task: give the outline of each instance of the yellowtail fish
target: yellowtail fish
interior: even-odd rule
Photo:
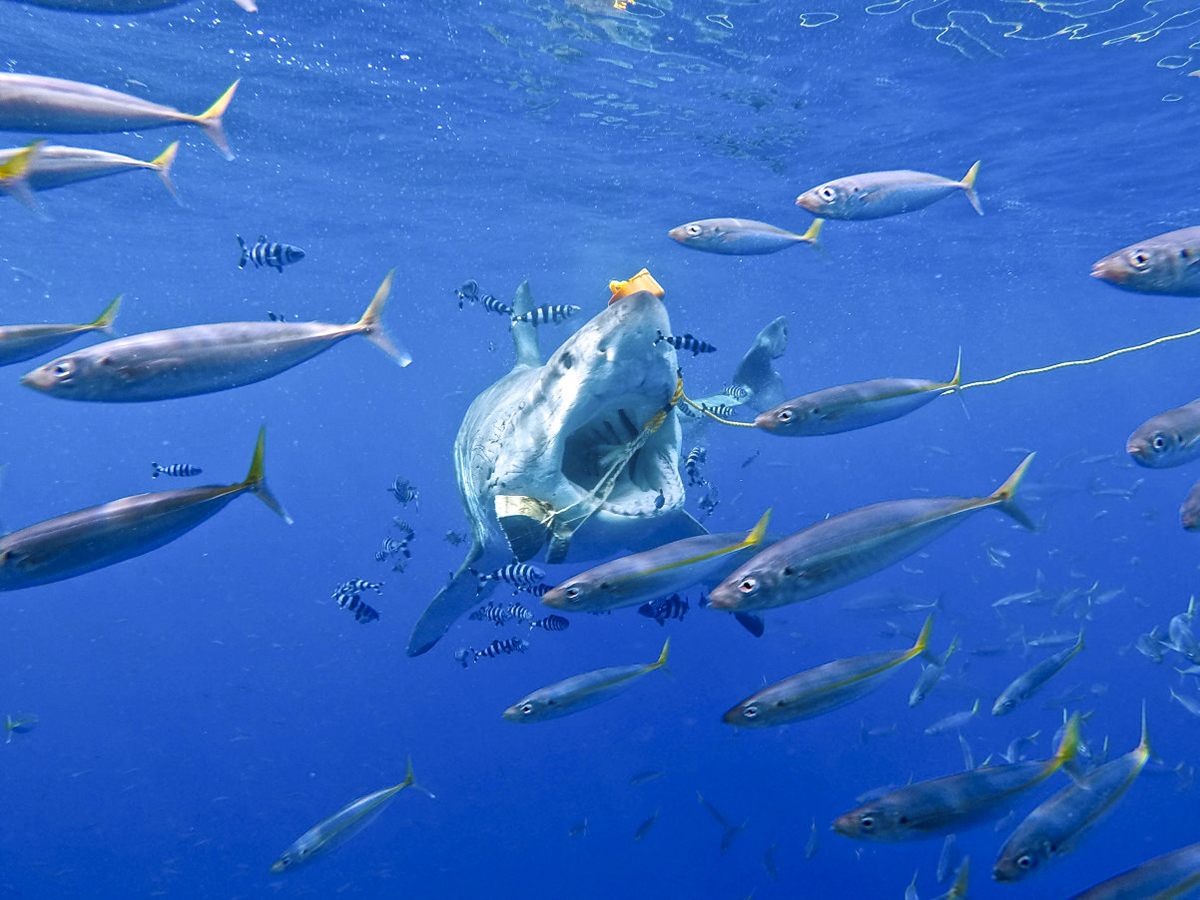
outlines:
[[[1200,399],[1179,408],[1169,410],[1151,418],[1134,431],[1127,441],[1126,450],[1137,464],[1150,468],[1169,468],[1188,463],[1200,456]]]
[[[852,703],[876,690],[905,663],[926,651],[933,620],[932,614],[926,621],[915,643],[909,650],[870,654],[838,660],[795,675],[760,690],[725,713],[722,721],[740,727],[768,727],[817,716]]]
[[[1152,753],[1143,704],[1141,741],[1134,750],[1093,770],[1035,808],[1016,829],[1001,850],[993,870],[993,878],[1000,883],[1014,883],[1045,869],[1047,865],[1076,846],[1086,830],[1115,806],[1139,775]]]
[[[973,186],[981,163],[977,161],[963,178],[957,181],[926,173],[904,170],[867,173],[839,178],[806,191],[797,198],[796,204],[816,215],[826,218],[859,220],[881,218],[914,211],[925,207],[961,189],[977,213],[984,215]]]
[[[758,221],[730,218],[714,218],[691,222],[672,229],[668,233],[671,238],[687,247],[714,253],[729,255],[754,255],[771,253],[802,243],[816,245],[823,220],[816,219],[804,234],[798,234]]]
[[[112,327],[122,299],[118,295],[93,322],[85,324],[42,324],[7,326],[0,326],[0,366],[23,362],[53,350],[68,342],[78,335],[93,331],[112,335]]]
[[[0,190],[4,191],[35,212],[41,213],[32,192],[29,179],[32,168],[45,144],[43,140],[19,150],[11,157],[0,163]]]
[[[995,701],[991,711],[994,716],[1006,715],[1037,691],[1084,648],[1083,633],[1081,629],[1073,646],[1054,654],[1031,668],[1019,676],[1005,688]]]
[[[38,721],[38,717],[34,715],[23,714],[19,714],[15,716],[6,714],[5,718],[6,738],[5,743],[11,743],[15,734],[26,734],[33,730]]]
[[[197,124],[229,160],[233,158],[222,125],[222,118],[239,83],[235,81],[211,107],[201,114],[193,115],[136,97],[90,84],[49,77],[16,73],[0,73],[0,130],[29,132],[90,133],[137,131],[176,124]]]
[[[589,708],[607,700],[628,689],[639,678],[666,665],[670,640],[668,637],[657,660],[651,664],[607,667],[571,677],[536,691],[504,710],[503,717],[511,722],[537,722],[557,718]]]
[[[834,830],[847,837],[862,840],[893,842],[935,837],[959,830],[998,813],[1009,800],[1040,783],[1075,758],[1080,743],[1078,714],[1070,719],[1055,755],[1048,760],[990,766],[913,784],[894,790],[839,817],[833,823]]]
[[[1200,480],[1192,486],[1180,509],[1180,521],[1184,529],[1191,531],[1200,530]]]
[[[0,537],[0,591],[15,590],[64,580],[132,558],[168,544],[216,514],[235,498],[247,492],[256,496],[288,523],[292,521],[266,485],[264,463],[265,427],[260,430],[249,473],[244,481],[226,486],[209,486],[137,495],[51,519]]]
[[[28,186],[32,191],[39,192],[75,183],[142,169],[154,171],[174,198],[179,201],[169,173],[180,145],[178,141],[172,143],[158,156],[151,160],[145,161],[106,151],[55,145],[43,145],[27,171]],[[0,150],[0,166],[25,151],[21,148]]]
[[[407,351],[394,345],[382,326],[382,313],[391,287],[393,272],[389,272],[363,316],[356,322],[343,325],[276,321],[221,323],[145,333],[106,342],[54,360],[24,375],[20,383],[61,399],[108,402],[138,402],[178,398],[229,389],[270,378],[321,353],[350,336],[361,334],[405,367],[412,361]]]
[[[944,894],[934,900],[960,900],[967,896],[969,879],[970,857],[966,856],[959,867],[954,882],[949,890]]]
[[[811,599],[871,575],[906,557],[962,522],[967,515],[992,506],[1034,531],[1034,525],[1015,502],[1014,495],[1035,454],[1029,454],[998,490],[985,497],[969,498],[950,497],[890,501],[867,506],[826,519],[784,539],[758,554],[731,574],[709,594],[709,607],[742,612],[776,607]]]
[[[640,824],[635,833],[634,838],[635,841],[640,841],[647,836],[655,824],[659,816],[661,810],[657,810],[654,814]]]
[[[1183,897],[1200,885],[1200,842],[1157,857],[1074,896],[1069,900],[1170,900]]]
[[[923,666],[921,673],[909,696],[909,706],[914,707],[923,701],[936,686],[943,676],[947,663],[958,647],[958,638],[956,635],[943,655],[934,662]]]
[[[762,546],[771,513],[769,509],[750,532],[706,534],[687,538],[602,564],[563,582],[542,596],[541,601],[548,606],[570,612],[597,612],[641,604],[723,576]]]
[[[917,379],[886,378],[832,387],[795,398],[759,414],[754,423],[757,427],[780,436],[813,436],[834,434],[868,427],[904,416],[926,405],[948,391],[955,391],[961,384],[961,353],[955,374],[948,383]]]
[[[282,854],[270,867],[270,871],[275,874],[292,870],[310,862],[315,858],[339,846],[371,824],[398,793],[408,786],[412,786],[427,793],[430,797],[434,796],[416,784],[410,757],[405,778],[401,783],[360,798],[345,806],[307,831],[291,845]]]
[[[1132,292],[1184,296],[1200,296],[1200,227],[1189,227],[1152,237],[1108,255],[1093,265],[1091,275],[1118,288]]]

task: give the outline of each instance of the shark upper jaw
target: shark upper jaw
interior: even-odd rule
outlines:
[[[636,439],[656,413],[668,408],[675,390],[677,362],[674,348],[656,338],[669,332],[669,318],[659,298],[644,292],[620,299],[580,329],[551,356],[511,420],[504,455],[498,460],[490,487],[494,493],[527,496],[547,502],[556,510],[565,509],[591,493],[620,452]],[[609,525],[661,515],[683,506],[684,490],[677,468],[681,429],[675,417],[670,416],[632,457],[594,517]]]

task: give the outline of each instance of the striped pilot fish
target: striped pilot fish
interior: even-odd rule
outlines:
[[[185,463],[177,463],[161,465],[156,462],[151,463],[152,468],[151,477],[156,478],[162,475],[173,477],[194,477],[199,475],[203,471],[201,467]]]
[[[665,342],[679,351],[684,350],[690,350],[696,356],[702,353],[711,353],[716,351],[716,347],[701,339],[697,338],[690,333],[679,336],[664,334],[660,329],[654,343]]]
[[[246,264],[252,261],[256,267],[264,267],[274,268],[282,275],[283,265],[291,265],[305,258],[305,252],[300,248],[290,244],[268,241],[266,237],[261,235],[253,246],[247,247],[241,235],[236,235],[241,251],[238,267],[245,268]]]
[[[474,572],[479,580],[479,592],[483,591],[489,581],[503,582],[513,587],[515,593],[519,591],[527,591],[544,580],[545,571],[526,563],[511,563],[491,573],[484,573]]]
[[[340,608],[350,611],[358,622],[365,624],[378,620],[379,612],[364,602],[361,598],[362,591],[372,590],[377,594],[381,594],[382,583],[374,583],[361,579],[352,579],[337,586],[333,592],[332,597]]]
[[[813,436],[835,434],[872,426],[904,416],[926,405],[948,391],[953,391],[961,386],[961,355],[952,380],[945,382],[906,378],[885,378],[827,388],[790,400],[757,415],[754,425],[778,436]]]
[[[1200,227],[1194,226],[1154,236],[1104,257],[1093,265],[1090,275],[1116,287],[1131,292],[1185,296],[1200,296]]]
[[[14,590],[64,580],[139,556],[177,539],[213,516],[245,492],[256,496],[288,523],[292,521],[266,485],[264,463],[265,427],[260,430],[249,472],[244,480],[232,485],[199,487],[137,495],[51,519],[0,537],[0,590]]]
[[[240,81],[235,81],[215,103],[201,114],[193,115],[130,95],[84,83],[49,77],[16,73],[0,73],[0,130],[31,132],[76,133],[98,133],[143,130],[177,124],[194,124],[199,126],[228,159],[233,159],[222,125],[222,118]]]
[[[570,621],[566,618],[561,616],[551,614],[539,619],[530,621],[529,625],[530,629],[535,628],[539,628],[546,631],[563,631],[568,629],[570,625]]]
[[[109,341],[57,359],[22,376],[21,384],[63,399],[109,402],[136,402],[170,399],[224,390],[264,380],[316,356],[352,335],[363,335],[404,367],[412,361],[408,351],[393,344],[382,325],[382,315],[392,284],[394,270],[388,274],[359,321],[342,325],[313,322],[241,322],[200,325],[140,334]]]
[[[984,767],[907,785],[869,801],[836,819],[832,829],[847,837],[862,840],[894,842],[943,836],[995,815],[1017,796],[1039,784],[1076,757],[1079,747],[1079,717],[1076,713],[1069,721],[1054,756],[1048,760],[1030,761]]]
[[[797,234],[763,222],[733,218],[714,218],[690,222],[672,229],[668,233],[671,238],[684,246],[703,251],[727,255],[756,255],[776,252],[801,243],[816,245],[823,220],[816,219],[804,234]]]
[[[738,727],[769,727],[818,716],[847,705],[875,691],[897,672],[900,666],[926,651],[933,621],[932,614],[927,619],[914,645],[908,650],[869,654],[834,661],[795,675],[762,689],[726,712],[722,721]]]
[[[26,361],[56,349],[81,334],[97,331],[110,335],[122,298],[118,295],[93,322],[85,324],[44,324],[0,326],[0,366]]]
[[[1147,730],[1143,703],[1141,741],[1134,750],[1091,771],[1034,809],[1016,829],[1001,850],[993,870],[993,878],[1000,883],[1014,883],[1042,870],[1058,857],[1073,849],[1088,828],[1115,806],[1139,775],[1152,753]]]
[[[664,626],[667,619],[675,619],[682,621],[689,610],[689,604],[687,600],[680,597],[677,592],[665,597],[656,598],[639,606],[637,612],[641,615],[657,622],[660,626]]]
[[[581,307],[574,305],[555,304],[540,306],[522,315],[511,315],[511,322],[515,324],[521,322],[531,324],[535,326],[543,324],[558,324],[570,318],[580,311]]]
[[[980,164],[977,160],[962,179],[957,181],[927,173],[903,170],[866,173],[839,178],[808,190],[797,198],[795,204],[818,216],[826,218],[861,220],[887,217],[919,210],[961,189],[977,213],[983,215],[974,187]]]
[[[278,874],[295,869],[336,848],[371,824],[401,790],[411,785],[433,797],[416,783],[410,759],[408,759],[406,778],[401,783],[360,798],[345,806],[310,829],[288,847],[270,867],[271,873]]]
[[[141,169],[154,171],[174,198],[179,199],[170,176],[170,169],[175,159],[179,145],[177,141],[170,144],[159,156],[147,161],[105,151],[65,146],[43,144],[29,166],[27,177],[29,189],[36,192],[48,190],[83,181],[95,179]],[[0,166],[22,152],[24,148],[0,149]]]
[[[1151,418],[1133,432],[1127,442],[1126,451],[1137,464],[1150,468],[1169,468],[1188,463],[1200,456],[1200,400],[1195,400],[1183,406],[1165,412]]]
[[[670,640],[668,637],[657,660],[651,664],[607,667],[571,677],[533,692],[504,711],[503,718],[515,722],[537,722],[557,718],[595,706],[625,691],[643,676],[666,665]]]
[[[709,605],[717,610],[746,611],[771,608],[811,599],[859,580],[909,556],[980,510],[994,507],[1033,531],[1036,527],[1015,502],[1015,494],[1035,454],[1029,454],[998,489],[985,497],[966,498],[954,497],[930,498],[882,502],[830,517],[777,542],[732,573],[709,594]]]
[[[473,648],[463,648],[455,652],[455,657],[465,669],[471,662],[476,662],[483,658],[497,658],[502,655],[510,655],[514,653],[524,653],[528,648],[528,642],[520,638],[515,637],[507,639],[495,639],[480,651]]]

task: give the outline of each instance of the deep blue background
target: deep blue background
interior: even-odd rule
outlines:
[[[404,656],[410,626],[462,554],[441,536],[464,527],[449,454],[463,410],[513,359],[503,319],[454,305],[452,289],[467,277],[504,299],[527,277],[538,301],[603,307],[607,282],[648,266],[665,288],[674,326],[715,342],[722,352],[683,363],[693,397],[718,390],[761,325],[786,313],[792,342],[780,366],[793,393],[883,375],[948,378],[960,346],[967,381],[1083,356],[1200,326],[1194,300],[1128,295],[1087,278],[1091,262],[1142,237],[1197,223],[1195,125],[1200,19],[1180,2],[1070,17],[1038,3],[845,5],[834,22],[785,2],[657,3],[661,18],[622,14],[597,1],[454,4],[265,1],[256,16],[218,0],[132,17],[85,17],[0,0],[0,67],[106,85],[199,113],[236,77],[244,78],[225,120],[237,160],[227,163],[195,128],[58,139],[148,158],[179,137],[178,208],[150,174],[137,173],[40,195],[51,223],[0,200],[0,320],[88,321],[121,292],[120,332],[264,317],[269,310],[332,323],[357,319],[388,268],[399,269],[386,324],[416,357],[403,371],[358,339],[278,378],[232,392],[144,406],[69,404],[22,389],[13,366],[0,386],[0,518],[8,529],[166,484],[148,479],[149,461],[198,463],[215,484],[243,478],[259,423],[268,423],[268,480],[297,522],[290,529],[250,498],[163,550],[82,578],[0,597],[0,712],[36,712],[39,726],[0,749],[0,885],[27,897],[459,896],[588,898],[900,896],[917,867],[921,896],[932,897],[939,844],[858,845],[826,830],[862,791],[961,770],[958,740],[923,735],[926,725],[981,698],[986,711],[964,731],[977,762],[1034,730],[1043,756],[1062,713],[1038,698],[1003,720],[985,714],[998,690],[1046,651],[975,657],[969,651],[1080,624],[1048,607],[991,609],[997,597],[1035,585],[1125,590],[1086,621],[1088,649],[1045,689],[1047,699],[1075,686],[1089,740],[1123,754],[1136,743],[1141,699],[1164,764],[1193,766],[1199,725],[1167,693],[1195,688],[1128,648],[1136,636],[1184,609],[1197,581],[1196,538],[1181,531],[1175,514],[1197,471],[1139,471],[1122,454],[1125,436],[1150,415],[1196,398],[1196,340],[965,393],[896,423],[810,442],[715,426],[684,441],[709,445],[708,476],[722,492],[713,529],[748,528],[769,505],[782,532],[879,499],[992,491],[1029,448],[1038,450],[1025,505],[1045,526],[1032,536],[990,511],[861,586],[770,614],[762,640],[705,609],[663,629],[629,610],[530,638],[530,653],[459,668],[452,650],[519,632],[465,620],[428,656]],[[959,634],[965,648],[926,705],[908,710],[913,667],[864,702],[810,723],[735,734],[719,715],[762,684],[840,656],[906,646],[921,617],[844,613],[846,599],[880,588],[945,600],[933,645]],[[712,257],[674,245],[666,230],[693,218],[742,215],[802,231],[810,220],[792,201],[813,184],[854,172],[908,167],[958,178],[979,158],[982,219],[958,196],[905,218],[826,225],[823,256],[804,246],[761,258]],[[1021,889],[994,885],[987,875],[1004,836],[986,825],[959,837],[975,868],[974,896],[1063,897],[1153,855],[1200,839],[1191,782],[1147,772],[1115,813],[1066,861]],[[673,679],[655,675],[615,702],[561,721],[519,728],[499,711],[535,687],[598,666],[651,660],[671,632]],[[406,791],[372,828],[329,857],[282,879],[266,869],[295,836],[348,801],[400,779],[407,754],[437,801]],[[295,242],[309,257],[284,273],[237,269],[236,233]],[[362,628],[328,599],[340,580],[383,577],[380,622]],[[398,576],[371,559],[397,513],[417,528],[409,571]],[[745,831],[722,858],[719,826],[696,801],[697,789]],[[400,474],[421,488],[420,512],[400,509],[385,489]],[[781,880],[772,885],[760,860],[774,843]],[[634,844],[635,827],[661,807],[655,830]],[[648,768],[667,775],[636,789],[627,779]],[[814,818],[822,840],[813,860],[803,855]],[[1141,485],[1129,500],[1088,491]],[[860,725],[897,731],[860,744]],[[542,331],[546,353],[570,327]]]

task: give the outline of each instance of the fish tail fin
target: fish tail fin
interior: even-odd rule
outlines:
[[[240,82],[240,78],[233,82],[217,101],[204,112],[194,118],[196,122],[224,155],[227,160],[232,160],[234,157],[230,149],[222,124],[222,118]]]
[[[670,638],[668,637],[665,641],[657,661],[649,666],[648,671],[651,671],[655,669],[662,668],[669,673],[669,671],[666,667],[667,663]]]
[[[1037,531],[1037,526],[1017,504],[1015,500],[1015,495],[1021,482],[1037,453],[1030,453],[1018,466],[1004,483],[987,499],[999,510],[1010,516],[1023,526],[1032,531]]]
[[[1159,759],[1151,743],[1148,731],[1145,700],[1143,700],[1141,714],[1141,735],[1140,742],[1136,750],[1143,761],[1143,766],[1145,760],[1152,758]]]
[[[981,161],[976,161],[971,167],[960,183],[963,188],[968,200],[977,213],[982,216],[984,214],[974,188],[975,182]]]
[[[970,414],[962,395],[962,376],[961,371],[962,349],[960,345],[958,352],[956,366],[956,370],[952,379],[946,384],[944,393],[952,393],[956,394],[963,409],[965,417],[970,420]]]
[[[46,142],[43,140],[34,142],[0,166],[0,189],[8,193],[44,220],[48,218],[41,209],[35,198],[29,182],[30,169]]]
[[[943,656],[936,661],[944,668],[953,654],[957,651],[959,643],[959,636],[956,634]]]
[[[756,546],[762,543],[765,536],[767,527],[773,510],[769,508],[762,516],[758,522],[741,543],[741,548]]]
[[[800,236],[800,240],[807,243],[816,248],[820,248],[819,235],[824,223],[823,219],[817,217],[803,235]]]
[[[411,755],[407,760],[407,768],[406,777],[399,787],[402,788],[410,786],[419,791],[425,794],[431,799],[436,799],[436,795],[431,792],[416,782],[411,760]]]
[[[1077,711],[1070,718],[1066,724],[1063,735],[1051,761],[1049,769],[1051,773],[1061,767],[1068,766],[1074,761],[1079,751],[1081,742],[1080,727],[1080,717]]]
[[[183,205],[181,201],[170,176],[170,170],[175,160],[179,146],[179,141],[175,141],[165,148],[163,152],[148,162],[177,203]]]
[[[250,259],[250,253],[241,235],[236,235],[240,248],[240,258],[238,264],[238,268],[244,268],[247,263]]]
[[[934,615],[931,613],[927,618],[913,646],[904,656],[903,661],[905,661],[924,654],[927,649],[933,623]]]
[[[267,486],[265,479],[264,453],[265,449],[265,424],[260,430],[250,468],[246,478],[241,484],[241,488],[258,496],[267,506],[287,523],[292,524],[293,520]]]
[[[357,330],[384,352],[394,359],[403,367],[409,365],[412,361],[411,355],[404,347],[395,345],[385,330],[382,323],[382,314],[390,293],[395,268],[388,272],[365,312],[355,326]]]
[[[118,295],[88,327],[91,330],[97,330],[102,332],[107,335],[113,335],[113,330],[112,326],[118,312],[122,299],[123,295]]]

